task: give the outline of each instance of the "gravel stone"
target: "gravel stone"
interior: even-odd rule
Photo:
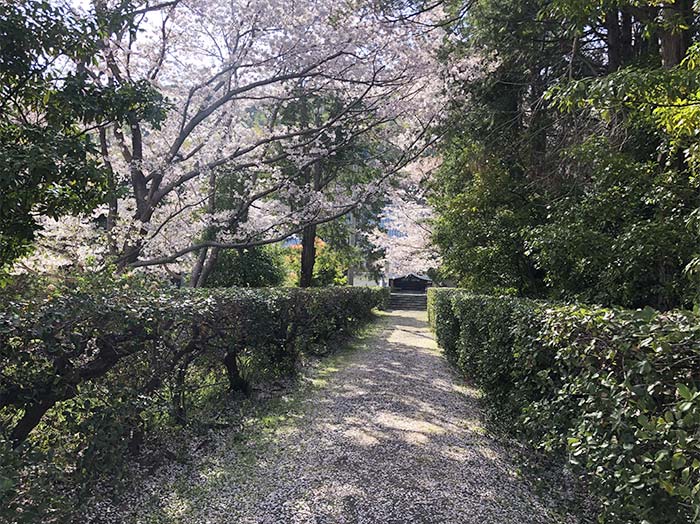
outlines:
[[[484,431],[477,392],[460,381],[437,348],[423,312],[394,311],[384,316],[382,329],[368,341],[368,348],[353,352],[323,386],[313,390],[304,401],[300,416],[290,418],[261,449],[251,449],[254,459],[242,460],[239,446],[226,445],[225,437],[213,450],[190,467],[164,471],[139,488],[118,518],[120,522],[168,522],[264,524],[380,524],[405,523],[506,524],[549,523],[559,521],[516,473],[501,446]],[[144,501],[157,499],[156,509]]]

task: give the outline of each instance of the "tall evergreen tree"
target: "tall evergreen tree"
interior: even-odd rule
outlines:
[[[443,149],[445,162],[433,195],[439,216],[436,238],[444,252],[447,272],[463,285],[478,290],[578,299],[631,306],[650,305],[661,308],[690,305],[696,293],[688,274],[699,238],[688,222],[700,204],[693,161],[695,138],[672,124],[688,118],[694,131],[699,120],[687,110],[695,105],[696,81],[693,58],[696,22],[691,3],[683,1],[661,5],[656,3],[502,0],[476,3],[457,24],[454,37],[444,51],[449,70],[471,61],[472,75],[456,75],[451,83],[450,136]]]

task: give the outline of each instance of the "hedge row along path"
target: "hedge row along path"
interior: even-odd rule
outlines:
[[[483,432],[476,392],[462,384],[441,355],[427,326],[425,312],[394,311],[384,318],[382,327],[369,338],[365,349],[350,353],[322,387],[315,388],[303,400],[296,416],[275,428],[272,440],[246,461],[241,458],[240,445],[222,443],[195,464],[151,479],[151,496],[160,498],[157,510],[150,508],[151,519],[144,517],[144,507],[136,499],[128,505],[139,522],[258,523],[385,523],[463,523],[496,524],[551,523],[556,521],[535,494],[516,475],[502,448]]]

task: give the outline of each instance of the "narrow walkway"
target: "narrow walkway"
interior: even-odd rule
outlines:
[[[517,478],[499,446],[484,433],[474,392],[460,383],[436,347],[423,312],[396,311],[389,314],[381,331],[370,340],[368,349],[355,352],[330,380],[307,399],[300,418],[277,433],[273,442],[250,461],[231,469],[235,449],[219,451],[218,457],[211,457],[177,480],[154,482],[162,491],[157,515],[143,516],[143,507],[137,510],[140,522],[372,524],[410,523],[501,524],[548,523],[553,521],[525,484]]]

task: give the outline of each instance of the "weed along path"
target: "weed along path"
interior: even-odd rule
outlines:
[[[546,523],[557,522],[517,474],[501,448],[482,429],[476,393],[459,382],[440,353],[429,330],[424,312],[396,311],[385,315],[377,329],[357,348],[338,357],[315,374],[315,385],[262,421],[256,438],[240,440],[222,432],[217,443],[193,462],[155,475],[126,506],[132,513],[127,519],[122,512],[117,521],[128,522],[370,524],[410,523],[501,524]]]

